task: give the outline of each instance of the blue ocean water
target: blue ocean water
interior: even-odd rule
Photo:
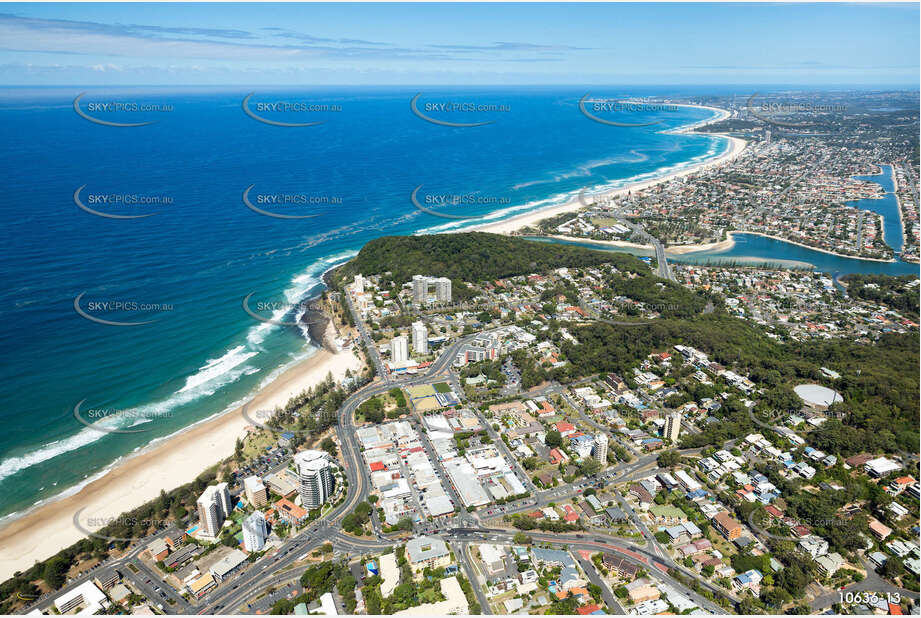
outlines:
[[[72,104],[80,88],[0,90],[0,126],[5,137],[0,162],[8,194],[1,207],[7,230],[0,263],[0,339],[5,360],[0,375],[0,411],[5,429],[0,438],[0,515],[9,515],[80,485],[131,453],[240,402],[283,367],[316,351],[296,326],[277,326],[255,320],[242,309],[242,299],[252,293],[250,306],[274,302],[259,313],[280,319],[286,306],[319,293],[323,271],[353,256],[368,239],[391,234],[429,233],[484,222],[446,219],[419,212],[409,198],[419,184],[427,196],[463,195],[474,198],[443,210],[455,214],[490,213],[486,221],[565,200],[583,187],[609,187],[661,174],[719,154],[727,147],[722,138],[662,132],[708,118],[708,111],[691,109],[629,113],[626,123],[662,122],[630,129],[593,122],[578,111],[583,90],[426,89],[421,100],[486,103],[491,111],[449,113],[431,107],[429,116],[450,122],[493,121],[478,127],[450,127],[423,121],[409,110],[415,90],[354,89],[257,92],[252,102],[301,101],[333,107],[317,112],[261,110],[261,115],[283,122],[324,121],[316,126],[291,128],[259,123],[241,111],[246,90],[129,89],[87,92],[80,104],[83,111],[112,122],[158,121],[144,127],[106,127],[78,117]],[[79,423],[73,411],[79,403],[85,419],[91,410],[125,410],[98,423],[130,433],[110,433]],[[171,111],[111,113],[94,104],[110,101],[171,105]],[[107,196],[166,196],[170,203],[126,205],[100,201]],[[257,214],[241,200],[248,186],[252,204],[269,212],[312,218],[284,219]],[[74,193],[85,207],[108,214],[153,216],[123,220],[96,216],[76,206]],[[84,318],[75,310],[75,305],[91,317],[118,322],[154,322],[137,326],[111,326]],[[607,97],[656,94],[633,89],[592,93]],[[293,200],[280,206],[271,204],[272,195]]]

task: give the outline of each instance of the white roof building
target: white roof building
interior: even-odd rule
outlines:
[[[77,607],[81,608],[76,615],[90,614],[94,614],[109,605],[106,594],[101,590],[91,581],[87,581],[55,599],[54,604],[60,614],[68,613]]]

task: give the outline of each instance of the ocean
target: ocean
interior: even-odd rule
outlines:
[[[83,88],[0,89],[0,124],[6,137],[0,156],[8,197],[2,204],[7,232],[3,247],[0,334],[5,361],[0,376],[0,411],[5,429],[0,439],[0,517],[10,518],[33,505],[76,490],[130,454],[237,405],[286,367],[316,352],[306,333],[294,323],[300,302],[321,292],[323,273],[355,255],[365,242],[383,235],[427,233],[458,229],[564,201],[583,188],[612,188],[672,171],[720,155],[728,146],[723,138],[662,132],[709,118],[710,111],[690,108],[622,113],[621,122],[649,126],[612,126],[589,120],[578,108],[585,89],[424,89],[414,113],[409,104],[419,89],[260,90],[248,101],[251,114],[276,123],[322,123],[294,127],[261,122],[243,111],[247,89],[146,89],[89,90],[77,105],[86,116],[116,123],[156,122],[132,127],[97,124],[77,114],[73,104]],[[655,89],[633,88],[592,93],[607,97],[656,95]],[[410,199],[415,189],[420,205],[454,217],[487,216],[477,219],[439,217],[420,211]],[[446,126],[450,123],[491,122],[480,126]],[[243,307],[247,308],[277,324],[255,319]]]

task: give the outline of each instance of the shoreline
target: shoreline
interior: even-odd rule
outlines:
[[[71,494],[65,492],[0,524],[0,582],[9,579],[15,572],[29,568],[34,562],[46,559],[85,537],[73,524],[73,514],[82,508],[85,516],[100,519],[114,518],[157,497],[161,490],[168,491],[189,482],[202,472],[232,454],[236,439],[246,435],[248,422],[242,417],[242,405],[229,409],[155,441],[138,451],[126,455],[101,472],[99,476]],[[281,407],[292,397],[321,381],[331,371],[337,380],[342,378],[346,369],[361,370],[362,362],[349,350],[334,354],[328,349],[322,336],[315,342],[322,346],[315,354],[297,363],[257,390],[250,400],[251,404],[265,408]],[[725,152],[710,159],[653,179],[639,181],[593,197],[601,197],[637,190],[699,171],[735,158],[748,146],[745,140],[721,134],[707,134],[728,138],[729,146]],[[715,116],[667,132],[672,133],[691,133],[703,126],[730,116],[729,111],[704,106],[682,105],[715,111]],[[562,208],[556,206],[530,212],[495,223],[470,227],[468,231],[516,222],[523,217],[547,218],[548,211]],[[576,196],[561,207],[567,211],[583,207]],[[311,331],[311,339],[317,339]]]
[[[99,478],[92,481],[75,493],[47,502],[0,526],[0,580],[5,581],[19,571],[27,569],[37,561],[44,560],[84,538],[85,534],[75,527],[72,516],[81,508],[86,518],[114,518],[157,497],[161,491],[168,491],[194,480],[196,476],[225,458],[233,455],[236,439],[245,436],[250,423],[242,416],[242,405],[231,409],[167,437],[161,442],[125,457]],[[249,401],[254,407],[273,409],[284,406],[290,398],[323,380],[330,372],[338,382],[349,368],[355,373],[361,370],[362,362],[350,349],[335,354],[322,347],[314,354],[290,367],[256,392]]]
[[[802,248],[827,254],[842,258],[887,263],[894,263],[898,260],[852,256],[814,247],[778,236],[752,231],[734,230],[726,232],[727,240],[711,243],[692,245],[678,245],[665,248],[666,254],[676,256],[693,256],[693,254],[709,251],[727,251],[732,249],[736,243],[733,235],[740,234],[750,234],[764,237],[798,246]],[[652,245],[647,245],[625,241],[608,241],[560,235],[547,235],[543,237],[572,242],[622,248],[633,248],[653,251]]]
[[[721,133],[699,133],[696,129],[727,118],[731,115],[728,110],[706,106],[683,104],[671,104],[717,112],[715,116],[686,126],[665,131],[670,134],[696,134],[721,137],[729,141],[729,146],[726,151],[714,157],[651,179],[631,182],[621,187],[590,196],[593,201],[625,194],[641,190],[717,166],[727,163],[743,153],[748,144],[746,140]],[[586,207],[580,200],[581,192],[562,204],[550,206],[523,213],[500,221],[471,226],[460,231],[478,231],[508,235],[534,225],[542,220],[562,214],[577,211]]]
[[[747,234],[756,235],[788,243],[807,249],[835,256],[837,257],[876,262],[889,263],[896,263],[897,259],[884,259],[878,258],[862,257],[838,253],[833,251],[810,246],[796,241],[777,236],[759,232],[739,230],[735,230],[726,233],[730,235],[737,234]]]

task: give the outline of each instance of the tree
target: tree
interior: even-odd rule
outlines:
[[[562,437],[559,431],[553,429],[546,433],[545,438],[545,445],[552,448],[562,446],[563,442]]]
[[[335,442],[329,437],[325,437],[322,441],[320,445],[321,449],[328,453],[331,457],[335,457],[337,454],[337,448]]]
[[[669,468],[679,463],[681,456],[677,450],[672,449],[664,451],[657,456],[657,465],[661,468]]]
[[[513,542],[518,545],[527,545],[532,543],[532,538],[522,532],[517,532],[513,538]]]
[[[53,589],[59,589],[66,581],[66,574],[71,565],[71,561],[63,556],[57,555],[46,562],[42,574],[42,579]]]
[[[584,476],[590,476],[600,471],[602,467],[602,464],[593,458],[585,458],[579,466],[580,473]]]
[[[893,580],[899,576],[904,572],[904,567],[902,561],[891,555],[880,569],[880,574],[887,579]]]
[[[539,466],[539,461],[536,457],[530,456],[532,457],[527,457],[521,460],[521,464],[526,470],[531,471],[535,469]]]

